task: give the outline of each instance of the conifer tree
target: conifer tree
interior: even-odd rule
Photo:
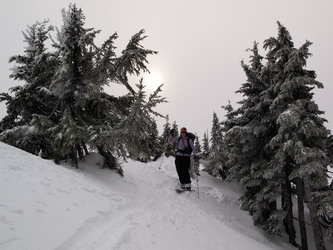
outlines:
[[[157,124],[155,119],[152,119],[151,130],[149,133],[150,134],[149,139],[149,152],[150,158],[155,161],[160,157],[161,157],[163,153],[163,149],[162,144],[160,140]]]
[[[222,131],[221,130],[221,126],[218,118],[216,113],[214,111],[213,113],[213,117],[211,134],[210,145],[210,154],[212,158],[213,158],[219,155],[220,147],[222,143],[223,139]]]
[[[168,157],[174,154],[174,148],[169,145],[168,143],[168,139],[170,135],[171,127],[169,120],[169,115],[165,115],[167,116],[165,118],[166,122],[163,127],[163,131],[161,137],[161,147],[163,148],[165,155],[166,156]]]
[[[208,134],[206,133],[204,133],[203,143],[203,147],[202,148],[203,152],[202,154],[204,159],[205,159],[209,156],[209,152],[210,148],[209,147],[209,143]]]
[[[177,124],[175,120],[172,125],[172,130],[173,128],[176,132],[176,136],[179,136],[179,129]]]
[[[168,138],[170,135],[171,126],[169,120],[169,115],[166,115],[165,117],[165,121],[166,121],[164,125],[163,126],[163,131],[161,136],[161,140],[165,142],[163,143],[167,143]]]
[[[270,134],[274,131],[274,121],[271,120],[269,112],[270,99],[267,99],[264,94],[270,84],[264,80],[268,73],[263,71],[263,66],[261,62],[263,58],[258,52],[258,43],[255,42],[251,51],[253,53],[250,57],[250,65],[242,64],[243,69],[247,77],[247,82],[243,84],[241,88],[238,92],[244,95],[245,99],[240,102],[241,106],[237,110],[233,110],[230,104],[224,108],[228,111],[227,120],[223,124],[226,131],[226,141],[228,152],[228,165],[229,169],[228,178],[242,182],[248,188],[243,198],[242,208],[250,211],[253,217],[255,225],[263,227],[268,218],[269,213],[275,210],[275,200],[264,199],[258,194],[267,188],[269,182],[264,179],[262,175],[266,168],[269,160],[270,154],[265,147],[271,138]],[[279,228],[269,227],[267,229],[270,233],[279,234]]]
[[[26,83],[9,89],[12,94],[4,93],[0,93],[0,101],[5,101],[7,106],[7,114],[0,123],[0,132],[5,132],[2,135],[3,140],[12,145],[15,145],[28,151],[37,154],[40,150],[47,152],[50,144],[48,138],[41,138],[37,130],[30,127],[29,124],[34,114],[47,115],[51,113],[56,101],[53,95],[45,88],[50,84],[53,72],[58,63],[57,58],[47,51],[45,43],[48,39],[48,33],[54,29],[49,25],[47,21],[43,22],[36,22],[33,26],[28,26],[27,30],[23,32],[24,40],[27,45],[24,55],[18,55],[10,57],[10,62],[15,62],[16,64],[10,77],[15,80],[19,80]]]
[[[213,113],[213,117],[211,135],[209,153],[209,164],[205,169],[208,173],[214,176],[217,176],[224,171],[225,160],[224,153],[224,137],[222,132],[222,128],[216,113],[214,111]],[[223,178],[225,177],[223,174]]]
[[[312,99],[314,94],[310,91],[315,87],[322,87],[323,85],[315,80],[315,71],[305,70],[306,59],[311,55],[308,50],[311,43],[307,42],[298,49],[294,48],[290,33],[278,22],[279,31],[278,37],[267,39],[264,43],[264,48],[269,50],[267,54],[267,63],[264,67],[260,62],[262,58],[257,52],[256,42],[252,50],[251,66],[241,63],[249,81],[242,86],[239,92],[243,93],[246,98],[241,102],[241,106],[238,110],[229,112],[228,121],[224,124],[227,129],[226,140],[228,144],[228,163],[230,167],[229,179],[235,179],[245,184],[247,191],[242,198],[243,202],[242,207],[250,211],[254,219],[255,224],[274,234],[280,234],[282,223],[285,227],[291,244],[298,247],[293,220],[293,191],[292,186],[296,187],[298,202],[302,249],[307,249],[307,243],[304,219],[304,211],[305,196],[308,202],[317,249],[325,249],[321,228],[318,218],[318,208],[321,204],[319,197],[326,197],[327,193],[319,191],[327,188],[327,166],[330,162],[327,157],[329,132],[324,126],[325,119],[321,118],[322,113]],[[280,196],[282,200],[281,208],[277,207],[276,201]]]
[[[57,148],[57,152],[65,151],[61,156],[69,155],[74,165],[78,166],[77,154],[82,161],[83,157],[82,151],[89,140],[88,132],[89,118],[85,111],[87,103],[91,96],[90,94],[95,92],[100,87],[99,83],[95,77],[94,72],[96,69],[93,64],[93,54],[97,53],[96,45],[93,42],[96,35],[99,31],[84,28],[84,22],[85,18],[82,10],[73,5],[67,12],[63,10],[64,25],[58,35],[58,43],[54,45],[57,48],[58,58],[60,64],[55,73],[50,86],[50,90],[57,98],[57,105],[51,115],[60,120],[59,125],[65,127],[59,129],[67,131],[66,135],[58,132],[53,134],[54,138],[65,136],[65,141],[59,141]],[[77,136],[74,131],[80,131],[81,141]],[[66,125],[71,127],[66,130]],[[70,124],[65,122],[70,120]]]
[[[194,145],[196,149],[197,154],[199,154],[200,155],[202,151],[202,148],[200,143],[200,139],[196,134],[195,142],[194,140]]]
[[[277,72],[275,78],[274,93],[272,89],[274,99],[270,108],[278,118],[276,119],[278,128],[277,133],[272,139],[269,146],[274,150],[274,156],[272,160],[282,166],[281,172],[284,173],[282,181],[282,194],[286,194],[284,204],[286,207],[287,215],[284,222],[288,225],[292,224],[293,217],[292,213],[291,186],[291,182],[295,183],[300,197],[307,197],[316,244],[317,249],[325,249],[321,227],[319,223],[317,214],[318,200],[315,193],[323,188],[327,187],[327,168],[329,161],[326,152],[327,143],[329,132],[324,125],[325,119],[321,118],[322,113],[313,100],[313,93],[310,91],[315,87],[323,88],[323,84],[315,80],[316,76],[315,71],[305,70],[306,60],[311,55],[308,47],[312,44],[308,41],[298,49],[294,48],[291,36],[284,26],[278,23],[279,29],[279,34],[277,39],[271,38],[265,41],[264,47],[270,49],[268,56],[268,63],[270,64],[271,70]],[[300,221],[300,228],[302,232],[302,248],[307,249],[307,243],[304,219],[303,202],[302,200],[299,207]],[[287,231],[293,228],[287,226]],[[293,234],[289,231],[289,236]]]
[[[147,56],[158,53],[144,48],[140,44],[145,37],[143,29],[132,37],[120,56],[116,57],[114,42],[118,37],[116,33],[109,37],[100,47],[95,44],[94,40],[99,31],[84,28],[85,18],[83,12],[74,5],[70,5],[68,11],[63,10],[63,19],[64,23],[61,29],[57,29],[57,39],[52,38],[54,51],[48,53],[44,42],[51,34],[52,28],[46,27],[45,23],[34,26],[27,32],[26,39],[29,46],[25,56],[14,56],[11,61],[21,64],[11,77],[25,81],[25,86],[13,88],[14,98],[8,94],[1,94],[1,101],[7,101],[8,114],[1,122],[2,133],[1,139],[35,154],[42,146],[31,149],[10,131],[13,127],[17,131],[22,124],[21,133],[26,140],[29,133],[33,135],[34,141],[44,145],[43,152],[45,158],[52,158],[58,161],[68,158],[77,167],[77,157],[83,158],[84,154],[88,154],[88,148],[98,150],[105,158],[104,167],[117,168],[115,153],[136,158],[143,155],[145,159],[150,158],[154,147],[151,142],[156,137],[156,123],[152,116],[160,115],[152,109],[166,99],[159,96],[160,88],[146,101],[142,84],[137,85],[138,90],[129,83],[128,75],[137,75],[148,70],[146,66]],[[140,112],[142,116],[136,122],[146,124],[145,130],[138,133],[133,133],[133,145],[129,145],[128,141],[117,136],[134,124],[127,120],[135,115],[133,109]],[[104,92],[104,87],[111,83],[123,84],[128,90],[129,94],[121,97],[115,97]],[[18,105],[23,106],[24,102],[34,105],[16,112]],[[24,117],[19,125],[17,117]],[[119,127],[120,123],[129,127]]]

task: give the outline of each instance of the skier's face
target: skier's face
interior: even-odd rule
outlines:
[[[181,135],[184,139],[186,136],[186,132],[182,132]]]

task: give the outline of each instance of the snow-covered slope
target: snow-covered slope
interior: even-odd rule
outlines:
[[[242,249],[295,249],[285,243],[267,238],[260,230],[252,225],[252,219],[247,213],[239,209],[240,190],[236,184],[225,183],[204,173],[199,177],[199,193],[197,189],[197,182],[193,180],[193,187],[197,192],[175,193],[174,188],[178,182],[172,157],[146,164],[137,162],[124,163],[125,178],[121,177],[108,169],[102,169],[98,166],[99,158],[97,154],[92,154],[79,166],[83,169],[78,170],[64,164],[60,166],[4,144],[0,142],[0,249],[31,250],[59,249],[126,250],[138,249],[147,250],[180,250],[189,249],[193,250]]]

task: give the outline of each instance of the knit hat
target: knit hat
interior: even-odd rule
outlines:
[[[180,133],[184,133],[183,132],[187,133],[187,130],[184,126],[182,129],[181,127]]]

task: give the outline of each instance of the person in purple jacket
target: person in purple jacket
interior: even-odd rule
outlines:
[[[193,140],[187,136],[187,130],[184,126],[180,131],[180,137],[176,136],[175,130],[171,130],[170,132],[170,136],[168,140],[169,144],[178,144],[177,147],[175,162],[176,168],[181,186],[181,189],[190,190],[191,190],[191,186],[190,169],[191,162],[190,158],[191,154],[193,154],[195,158],[195,160],[197,160],[196,153],[196,149],[195,149]]]

